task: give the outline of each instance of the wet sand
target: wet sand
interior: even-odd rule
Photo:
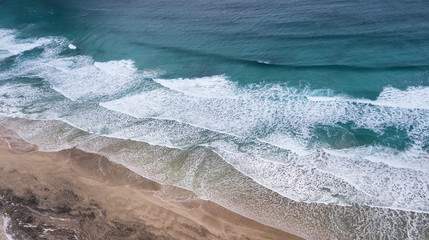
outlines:
[[[184,201],[168,201],[168,196],[159,197],[165,188],[170,192],[179,192],[183,195],[193,193],[172,187],[162,186],[138,175],[120,165],[111,162],[104,157],[74,149],[51,153],[37,151],[37,147],[29,144],[18,138],[12,131],[2,128],[0,134],[4,141],[0,141],[0,215],[10,219],[7,232],[16,239],[302,239],[293,235],[261,224],[241,216],[211,202],[197,199]],[[0,216],[0,240],[7,239],[3,231],[3,220]]]

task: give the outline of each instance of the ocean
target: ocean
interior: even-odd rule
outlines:
[[[370,1],[256,0],[184,1],[148,0],[1,0],[0,8],[0,124],[14,130],[25,140],[38,146],[41,151],[55,151],[75,147],[85,151],[101,154],[151,180],[194,192],[199,198],[212,201],[249,218],[308,239],[429,239],[429,1]],[[176,198],[186,199],[186,194]]]

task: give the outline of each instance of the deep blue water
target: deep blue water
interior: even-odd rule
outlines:
[[[429,212],[429,1],[262,1],[227,0],[215,1],[74,0],[2,0],[0,6],[0,115],[37,120],[59,120],[87,132],[185,150],[203,147],[214,151],[227,163],[259,184],[293,200],[344,205],[358,205]],[[155,174],[141,165],[137,156],[133,161],[133,169],[145,169],[146,177],[156,178]],[[168,165],[165,169],[166,182],[173,182],[177,173],[170,173]],[[34,133],[21,128],[21,134],[37,142]],[[71,147],[72,143],[53,142],[60,148]],[[200,172],[192,178],[203,178],[205,174]],[[192,186],[177,185],[198,192]],[[52,136],[63,133],[52,131]],[[185,172],[180,168],[173,171]]]
[[[76,43],[82,52],[98,60],[133,59],[139,69],[159,69],[165,72],[164,76],[169,78],[196,77],[225,74],[232,80],[241,84],[268,82],[286,82],[291,86],[308,86],[313,89],[327,88],[353,97],[375,99],[387,85],[403,90],[411,86],[428,86],[429,33],[428,2],[411,1],[406,3],[394,1],[360,1],[356,2],[344,1],[234,1],[182,1],[178,2],[164,1],[25,1],[2,1],[2,26],[21,30],[29,36],[44,36],[48,35],[63,36]]]

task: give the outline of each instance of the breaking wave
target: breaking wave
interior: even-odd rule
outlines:
[[[2,120],[2,124],[16,131],[26,140],[37,145],[44,151],[56,151],[77,146],[86,151],[102,154],[144,176],[161,183],[174,185],[194,192],[203,199],[209,199],[247,216],[273,226],[302,235],[314,236],[323,229],[310,224],[309,229],[301,229],[288,218],[289,230],[281,226],[287,214],[274,211],[280,204],[273,202],[250,213],[240,201],[240,196],[262,199],[249,201],[255,208],[268,201],[285,201],[292,205],[297,204],[297,212],[312,207],[311,203],[328,203],[338,207],[331,211],[339,214],[341,206],[370,205],[361,212],[365,217],[380,219],[394,209],[404,209],[397,218],[411,218],[411,212],[429,212],[429,152],[429,87],[412,87],[403,90],[386,86],[376,100],[358,99],[326,89],[296,88],[285,84],[267,83],[240,85],[225,75],[206,76],[198,78],[164,79],[159,72],[151,70],[138,70],[132,60],[96,61],[90,56],[80,54],[77,47],[66,39],[57,37],[33,39],[19,39],[19,32],[2,29],[0,33],[0,64],[5,70],[0,71],[0,114],[8,116]],[[313,205],[316,215],[309,217],[317,222],[316,210],[325,211],[328,205]],[[281,206],[282,211],[293,211]],[[239,192],[243,188],[250,193]]]

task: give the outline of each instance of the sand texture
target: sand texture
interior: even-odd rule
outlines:
[[[183,194],[194,194],[181,189],[160,185],[136,174],[122,166],[111,162],[104,157],[74,149],[51,153],[37,151],[37,147],[24,142],[11,131],[6,129],[0,129],[1,138],[0,149],[0,240],[7,239],[3,227],[3,220],[8,218],[7,233],[15,239],[301,239],[295,236],[250,220],[208,201],[199,200],[185,201],[167,201],[168,197],[159,197],[165,189]]]

